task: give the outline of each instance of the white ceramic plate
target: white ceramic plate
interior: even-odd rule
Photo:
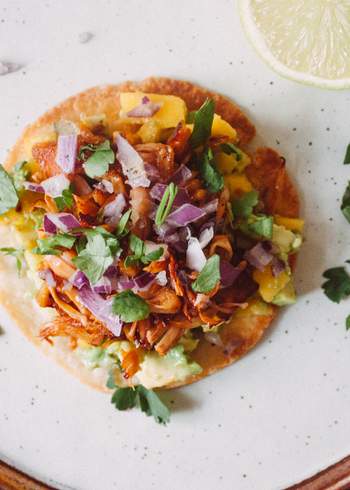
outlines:
[[[95,84],[118,82],[125,79],[140,79],[150,75],[165,75],[191,80],[228,95],[239,102],[255,122],[261,138],[284,154],[300,190],[307,225],[305,246],[301,252],[297,274],[300,297],[298,304],[284,312],[260,345],[240,362],[199,384],[173,392],[173,419],[165,429],[138,412],[120,413],[114,410],[107,396],[95,392],[81,384],[47,359],[23,338],[5,315],[1,317],[4,333],[0,337],[0,458],[59,488],[89,490],[118,488],[140,490],[155,488],[217,489],[279,489],[306,477],[350,453],[349,381],[350,347],[343,320],[350,311],[350,303],[339,306],[329,303],[320,290],[322,270],[350,258],[350,228],[339,211],[339,200],[350,174],[350,169],[341,165],[349,138],[349,92],[329,92],[301,86],[277,77],[256,56],[241,31],[235,2],[222,0],[137,1],[78,0],[2,0],[0,4],[0,59],[24,64],[19,72],[0,77],[1,158],[15,141],[24,125],[64,98]],[[79,43],[78,35],[85,31],[93,32],[94,38],[86,44]]]

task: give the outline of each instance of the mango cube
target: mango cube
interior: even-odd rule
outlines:
[[[244,174],[233,174],[229,175],[224,175],[224,182],[229,191],[231,200],[241,193],[246,193],[252,191],[253,189],[252,185],[248,179]]]
[[[287,271],[284,271],[275,277],[272,273],[271,266],[267,266],[263,271],[255,270],[253,273],[253,278],[259,285],[259,292],[262,298],[267,302],[271,302],[276,295],[283,289],[291,279],[291,278]]]
[[[275,223],[278,225],[283,226],[288,229],[292,231],[296,231],[301,233],[303,230],[304,224],[304,220],[303,220],[296,218],[292,218],[284,217],[276,215],[274,218]]]
[[[221,118],[218,114],[214,114],[214,117],[212,127],[211,135],[214,136],[228,136],[232,141],[236,141],[237,139],[237,135],[236,131],[228,122]]]
[[[146,96],[153,102],[161,104],[161,107],[150,119],[157,122],[163,128],[172,128],[177,126],[179,122],[186,120],[187,108],[185,102],[180,98],[172,95],[150,94],[145,94],[141,92],[132,92],[128,93],[120,93],[120,117],[126,117],[127,113],[142,103],[142,98]]]

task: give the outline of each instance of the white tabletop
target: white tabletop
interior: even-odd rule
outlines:
[[[199,490],[279,489],[306,477],[350,453],[350,384],[350,342],[344,326],[344,318],[350,311],[349,301],[339,306],[328,301],[320,290],[323,269],[350,259],[350,227],[340,213],[338,199],[342,196],[350,170],[341,164],[349,138],[349,92],[329,92],[299,85],[276,76],[257,56],[242,33],[235,2],[230,0],[127,1],[117,0],[2,0],[0,4],[0,60],[23,65],[19,71],[0,77],[1,161],[26,124],[63,99],[90,86],[161,75],[191,80],[232,97],[243,107],[255,123],[263,142],[277,148],[286,158],[301,194],[304,214],[307,221],[306,242],[300,255],[297,280],[300,297],[297,305],[285,310],[261,344],[237,364],[197,384],[171,393],[173,412],[171,423],[164,428],[137,411],[122,413],[115,411],[108,397],[84,386],[46,358],[27,341],[5,315],[1,316],[4,333],[0,337],[0,457],[59,488],[89,490],[111,489],[140,490],[155,488]],[[94,37],[86,44],[79,42],[79,34],[90,31]]]

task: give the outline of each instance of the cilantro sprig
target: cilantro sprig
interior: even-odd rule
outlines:
[[[56,204],[59,211],[63,211],[72,207],[74,202],[73,193],[71,189],[64,189],[61,196],[54,198],[54,200]]]
[[[158,395],[152,390],[150,390],[141,385],[130,388],[120,388],[116,386],[113,375],[110,375],[106,386],[111,389],[115,389],[110,402],[115,406],[116,409],[122,411],[134,408],[139,408],[148,416],[152,416],[157,423],[165,425],[170,421],[170,412],[167,406],[162,401]]]
[[[259,199],[259,195],[257,191],[252,191],[243,195],[243,197],[236,199],[232,202],[232,210],[235,217],[248,218],[253,212],[254,207],[258,204]]]
[[[2,165],[0,165],[0,215],[1,215],[10,210],[16,207],[19,201],[16,189],[13,181],[10,175],[6,171]]]
[[[212,125],[214,117],[215,104],[213,99],[207,99],[199,109],[195,112],[191,118],[194,124],[192,133],[189,142],[192,148],[196,148],[202,145],[204,145],[210,136],[211,132]]]
[[[16,265],[18,274],[19,276],[21,272],[23,267],[24,255],[24,250],[21,248],[6,247],[2,247],[1,249],[0,247],[0,252],[6,255],[14,257],[16,260]]]
[[[208,259],[205,265],[200,273],[196,279],[192,284],[192,289],[197,292],[201,293],[205,293],[209,292],[215,288],[221,277],[220,272],[220,259],[219,255],[215,254]]]
[[[350,221],[350,182],[348,182],[348,184],[344,193],[342,200],[341,206],[341,210],[344,216],[347,220],[349,223]]]
[[[62,252],[59,247],[71,249],[74,245],[77,237],[71,234],[67,233],[58,233],[58,234],[40,239],[37,240],[37,247],[32,250],[33,254],[44,255],[60,255]]]
[[[125,262],[126,267],[134,264],[138,262],[142,262],[144,264],[148,264],[153,261],[158,260],[162,256],[164,251],[163,247],[159,247],[159,248],[145,255],[145,249],[146,247],[145,242],[135,235],[131,234],[129,239],[129,243],[130,249],[133,253],[133,254],[126,257]]]
[[[30,173],[27,167],[27,161],[21,161],[15,164],[12,174],[12,176],[14,185],[17,191],[22,191],[24,182],[29,178]]]
[[[112,310],[116,315],[119,315],[122,321],[127,323],[142,320],[148,317],[150,313],[150,309],[146,301],[142,298],[134,293],[130,290],[126,290],[116,295],[113,299]]]
[[[347,298],[350,294],[350,276],[344,267],[337,267],[328,269],[323,273],[323,277],[327,279],[322,285],[324,292],[329,299],[334,302],[339,303],[343,299]]]
[[[350,164],[350,143],[347,147],[347,148],[343,164],[348,165],[346,164]]]
[[[213,193],[219,192],[224,186],[224,180],[222,174],[218,170],[215,165],[214,155],[212,151],[209,147],[202,155],[199,166],[201,176],[204,181],[205,185],[210,192]]]
[[[241,150],[235,145],[233,143],[227,142],[229,143],[224,143],[220,145],[221,149],[224,153],[229,155],[233,154],[238,162],[242,159],[243,155]]]
[[[79,242],[79,249],[78,256],[72,259],[77,268],[84,272],[92,284],[95,284],[103,275],[107,269],[113,262],[116,256],[121,250],[118,238],[108,232],[101,227],[96,227],[98,228],[85,230],[85,234],[87,241],[85,248],[83,240]]]
[[[86,145],[80,148],[79,157],[86,161],[83,165],[86,174],[91,178],[99,177],[105,174],[109,170],[109,165],[114,163],[115,159],[115,155],[113,150],[111,148],[109,139],[98,145]],[[85,153],[87,150],[93,153],[87,158],[85,158]]]
[[[157,209],[155,220],[155,224],[160,227],[165,221],[170,212],[175,198],[178,191],[177,186],[171,182],[167,187],[163,195],[160,203]]]

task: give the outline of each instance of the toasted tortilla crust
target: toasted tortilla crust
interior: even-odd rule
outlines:
[[[215,98],[216,111],[236,129],[242,146],[249,144],[255,134],[255,128],[237,106],[227,98],[188,82],[164,78],[149,78],[139,83],[127,82],[117,85],[95,87],[70,98],[47,112],[26,129],[8,156],[5,166],[9,170],[19,161],[31,158],[31,148],[34,142],[44,141],[52,138],[52,124],[59,119],[64,119],[78,122],[83,112],[86,116],[104,113],[107,118],[107,124],[113,127],[113,121],[118,117],[120,92],[133,91],[177,95],[185,100],[189,110],[197,109],[209,97]],[[107,373],[102,369],[88,370],[81,362],[75,352],[70,350],[67,339],[58,339],[53,347],[39,340],[37,336],[40,326],[50,314],[44,309],[38,307],[33,299],[24,293],[30,286],[27,280],[18,279],[12,263],[7,257],[0,257],[0,302],[19,326],[27,337],[82,381],[102,391],[108,391],[105,387]],[[169,384],[163,388],[173,388],[194,382],[236,361],[256,345],[277,314],[278,307],[268,305],[265,314],[248,313],[243,311],[237,314],[231,322],[223,326],[221,333],[224,343],[230,347],[224,352],[222,348],[210,344],[203,338],[191,357],[203,367],[202,373],[188,378],[183,382]],[[297,193],[284,168],[284,162],[274,150],[265,148],[258,150],[247,173],[254,186],[260,191],[267,211],[296,218],[299,212],[298,198]],[[6,230],[4,226],[0,231],[1,244],[6,242]],[[8,284],[12,284],[15,294],[9,295]]]

